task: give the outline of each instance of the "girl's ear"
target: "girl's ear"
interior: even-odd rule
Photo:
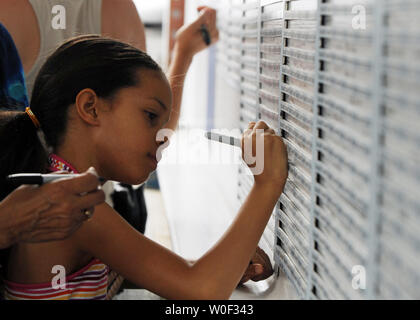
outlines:
[[[98,97],[95,92],[91,89],[86,88],[80,91],[76,97],[75,106],[76,110],[80,118],[85,122],[90,125],[97,126],[100,124],[98,116],[99,104],[100,102]]]

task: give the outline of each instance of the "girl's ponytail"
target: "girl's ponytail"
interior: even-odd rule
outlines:
[[[0,182],[0,201],[8,195],[14,188],[6,183],[6,178],[9,174],[18,173],[46,173],[48,155],[38,136],[37,129],[27,112],[5,111],[0,113]]]

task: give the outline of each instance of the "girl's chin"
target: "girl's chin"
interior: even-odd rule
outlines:
[[[142,173],[144,174],[135,177],[131,177],[128,179],[126,179],[130,181],[124,181],[123,183],[134,185],[140,185],[144,183],[148,180],[149,177],[152,172],[148,172],[146,173]]]
[[[118,182],[131,185],[140,185],[146,182],[148,179],[151,173],[152,172],[148,172],[146,173],[144,172],[136,176],[112,177],[108,178],[107,180],[117,181]]]

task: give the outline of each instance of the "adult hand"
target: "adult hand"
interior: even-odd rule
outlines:
[[[203,25],[206,27],[209,33],[211,42],[210,41],[210,45],[218,41],[219,37],[219,33],[216,26],[216,10],[205,6],[201,6],[196,9],[200,12],[198,17],[195,21],[188,25],[184,26],[178,30],[175,39],[175,50],[179,50],[185,55],[191,58],[197,53],[208,47],[204,40],[201,29]]]
[[[258,281],[265,280],[273,274],[273,270],[270,259],[267,255],[261,248],[257,247],[256,251],[252,259],[250,264],[244,274],[239,283],[240,285],[250,280],[257,282]]]
[[[38,187],[34,186],[22,186],[14,191],[0,203],[0,248],[6,248],[17,242],[39,242],[61,240],[66,238],[79,228],[83,222],[92,215],[95,206],[105,201],[105,193],[101,190],[99,181],[95,170],[92,168],[78,177],[61,179]]]

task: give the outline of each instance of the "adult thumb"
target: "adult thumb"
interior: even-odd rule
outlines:
[[[200,24],[200,25],[204,23],[208,23],[210,21],[208,21],[210,17],[210,13],[211,11],[208,7],[202,6],[203,7],[198,7],[197,9],[199,13],[199,15],[194,24]]]

